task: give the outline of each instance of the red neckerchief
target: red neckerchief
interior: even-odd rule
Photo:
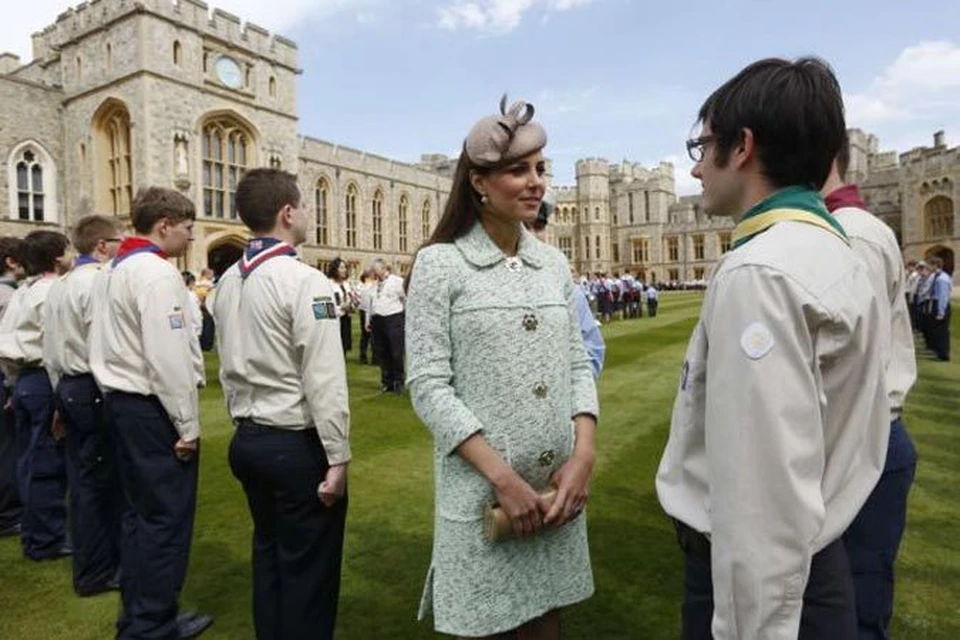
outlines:
[[[278,239],[264,236],[251,239],[241,258],[239,265],[241,276],[244,280],[260,265],[272,258],[284,255],[296,257],[297,253],[293,246]]]
[[[116,256],[113,261],[113,266],[115,266],[127,258],[138,253],[149,252],[155,254],[162,259],[166,259],[167,255],[156,245],[146,238],[140,237],[132,236],[124,239],[119,246]]]
[[[839,208],[852,207],[866,210],[867,206],[861,196],[857,186],[854,184],[849,184],[836,189],[830,193],[825,197],[825,201],[828,211],[832,213]]]

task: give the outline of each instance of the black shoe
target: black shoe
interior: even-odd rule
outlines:
[[[73,550],[69,544],[65,543],[49,554],[38,557],[26,556],[29,558],[36,561],[51,560],[55,560],[72,556]]]
[[[115,579],[110,579],[107,582],[89,587],[85,587],[76,589],[76,592],[79,597],[90,597],[113,591],[120,591],[120,586],[119,581]]]
[[[214,619],[211,615],[194,612],[179,614],[176,621],[179,640],[185,640],[197,637],[209,628],[213,624]]]
[[[20,536],[22,532],[21,524],[19,522],[11,525],[8,525],[0,529],[0,538]]]

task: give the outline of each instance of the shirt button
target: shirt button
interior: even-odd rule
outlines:
[[[541,467],[548,467],[552,465],[555,460],[556,454],[554,450],[547,450],[542,452],[539,456],[538,461]]]
[[[533,386],[533,392],[536,397],[542,399],[547,397],[548,388],[546,384],[542,382],[539,382]]]
[[[523,326],[526,331],[535,331],[538,327],[538,320],[535,315],[531,314],[525,314],[523,320]]]

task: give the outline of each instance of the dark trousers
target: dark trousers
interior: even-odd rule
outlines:
[[[66,525],[66,490],[67,486],[64,442],[55,442],[51,430],[54,407],[54,398],[48,375],[42,368],[26,369],[19,374],[14,391],[14,408],[19,436],[27,441],[18,464],[18,480],[23,506],[21,539],[24,555],[31,559],[38,560],[54,556],[65,543]]]
[[[813,556],[803,599],[798,640],[852,640],[856,638],[856,619],[853,587],[849,564],[843,544],[838,539]],[[711,640],[714,603],[709,543],[705,537],[679,522],[678,531],[685,557],[684,598],[682,609],[682,640]]]
[[[360,310],[360,329],[361,333],[360,342],[360,347],[359,359],[361,363],[365,363],[369,360],[367,355],[369,350],[375,350],[375,346],[371,349],[371,343],[373,342],[372,327],[370,331],[366,331],[366,322],[367,312]]]
[[[647,303],[648,310],[648,314],[651,318],[656,317],[659,303],[658,300],[648,300]]]
[[[20,523],[22,514],[22,504],[20,498],[17,477],[17,461],[24,446],[23,438],[19,438],[13,411],[4,410],[8,399],[4,376],[0,372],[0,529],[8,528]]]
[[[930,336],[930,347],[938,359],[948,361],[950,357],[950,332],[951,307],[948,303],[943,319],[937,319],[936,315],[931,315],[929,320],[930,324],[929,330]]]
[[[122,513],[122,497],[116,465],[116,445],[107,424],[102,396],[92,376],[88,374],[79,376],[63,376],[56,390],[61,416],[66,424],[66,448],[68,477],[70,490],[70,532],[73,545],[73,585],[78,592],[98,588],[113,578],[119,566],[120,557],[120,521]]]
[[[381,386],[387,390],[398,390],[403,388],[404,378],[404,312],[387,316],[373,315],[371,325],[374,336],[374,352],[375,358],[381,370]]]
[[[241,420],[230,446],[229,459],[233,473],[243,486],[254,523],[253,546],[252,550],[254,619],[257,640],[325,640],[333,638],[339,594],[342,554],[347,506],[346,495],[331,508],[325,507],[318,498],[317,490],[328,469],[328,463],[316,430],[290,431],[258,425],[248,420]]]
[[[352,348],[352,315],[345,315],[340,317],[340,332],[342,345],[344,352],[349,352]]]
[[[187,463],[176,458],[174,448],[179,436],[157,397],[110,391],[106,397],[107,420],[113,427],[118,446],[117,466],[124,498],[121,545],[121,592],[122,610],[117,625],[117,639],[122,640],[175,640],[178,636],[176,621],[179,595],[186,577],[196,504],[199,452]]]
[[[893,610],[894,582],[894,565],[906,523],[907,499],[916,469],[916,451],[900,418],[892,422],[885,467],[879,481],[855,519],[842,538],[850,561],[854,584],[860,640],[878,640],[890,638],[890,627]]]

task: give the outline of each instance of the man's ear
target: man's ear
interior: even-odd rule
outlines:
[[[749,128],[743,128],[741,132],[741,139],[731,152],[732,160],[736,168],[740,168],[752,161],[756,159],[756,146],[753,131]]]

